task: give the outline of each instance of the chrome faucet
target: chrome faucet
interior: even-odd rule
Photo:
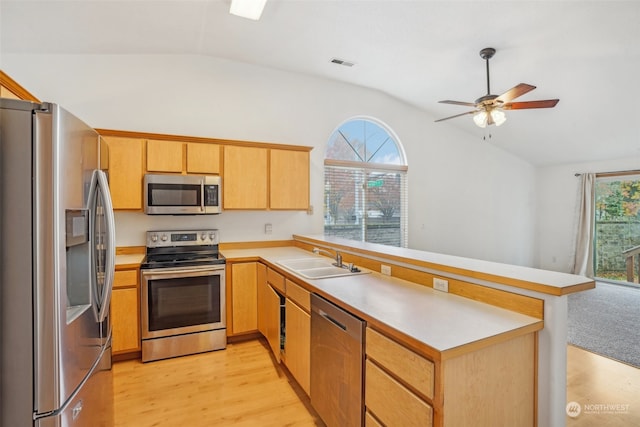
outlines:
[[[338,267],[343,267],[342,259],[342,255],[337,251],[335,251],[336,255],[335,254],[335,259],[336,263],[334,265]],[[332,258],[333,258],[333,255],[329,252],[325,250],[315,247],[314,247],[312,251],[313,253],[318,254],[323,253]]]

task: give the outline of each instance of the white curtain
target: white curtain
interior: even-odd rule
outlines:
[[[595,173],[585,173],[580,176],[580,185],[578,195],[577,213],[578,217],[575,244],[575,252],[574,263],[572,273],[582,275],[593,278],[594,274],[593,261],[593,250],[595,227],[594,209],[595,209]]]

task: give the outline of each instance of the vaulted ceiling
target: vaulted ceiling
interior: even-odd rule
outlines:
[[[493,1],[323,0],[269,0],[260,21],[251,21],[228,14],[229,0],[131,1],[99,0],[56,1],[0,1],[0,53],[145,54],[187,54],[206,55],[347,82],[384,92],[425,111],[425,122],[468,111],[467,107],[437,103],[445,99],[471,102],[486,94],[485,65],[478,52],[486,46],[498,50],[491,62],[491,93],[499,94],[522,82],[538,87],[517,100],[561,99],[554,109],[507,111],[507,122],[500,127],[477,128],[469,115],[431,125],[462,130],[480,141],[484,139],[536,165],[584,162],[640,156],[640,109],[637,103],[640,97],[640,1],[536,1],[512,0]],[[351,67],[331,63],[333,57],[356,64]]]

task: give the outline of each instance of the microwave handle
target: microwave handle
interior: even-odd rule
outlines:
[[[204,212],[205,210],[205,196],[206,198],[205,191],[205,179],[203,178],[202,177],[200,181],[201,189],[201,212]]]

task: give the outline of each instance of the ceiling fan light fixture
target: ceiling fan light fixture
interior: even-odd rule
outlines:
[[[477,126],[481,128],[485,128],[487,125],[488,119],[489,117],[487,112],[483,110],[482,110],[474,114],[473,118],[474,122]]]
[[[265,6],[267,0],[232,0],[231,3],[229,13],[238,16],[253,20],[259,20]]]
[[[505,112],[499,109],[495,108],[491,110],[490,114],[492,119],[496,126],[499,126],[506,122],[506,117]]]

